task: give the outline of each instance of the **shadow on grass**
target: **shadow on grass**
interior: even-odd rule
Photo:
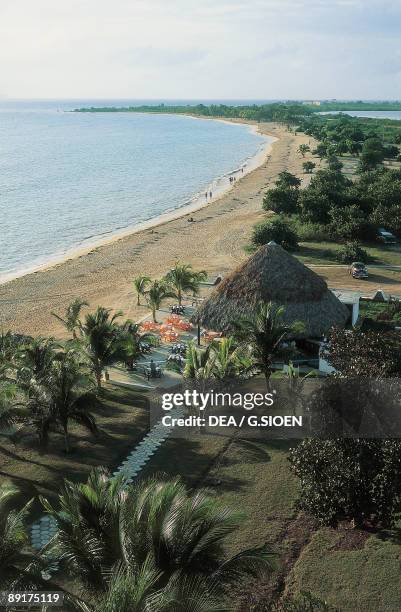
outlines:
[[[397,545],[401,545],[401,526],[396,526],[391,529],[376,531],[372,529],[370,532],[376,536],[380,541],[390,542]]]
[[[270,461],[271,457],[269,453],[267,448],[263,448],[262,445],[266,446],[263,441],[258,440],[240,439],[235,440],[235,445],[240,448],[244,462],[251,463],[265,463]]]
[[[306,246],[304,244],[299,246],[299,247],[294,253],[295,256],[300,257],[312,263],[321,263],[324,265],[325,263],[330,264],[330,263],[337,264],[339,263],[336,257],[336,250],[325,246],[323,247],[318,247],[310,245]]]

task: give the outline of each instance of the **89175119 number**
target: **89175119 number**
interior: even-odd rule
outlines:
[[[64,597],[62,592],[40,591],[27,591],[23,592],[13,591],[4,591],[0,593],[0,607],[34,607],[40,605],[45,605],[48,607],[56,606],[57,607],[62,606]]]

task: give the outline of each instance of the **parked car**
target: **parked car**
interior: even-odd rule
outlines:
[[[384,244],[390,245],[392,244],[396,244],[397,240],[395,236],[390,232],[384,228],[378,228],[377,233],[377,239]]]
[[[365,279],[369,277],[368,271],[365,264],[361,262],[353,262],[350,266],[349,270],[350,276],[351,274],[353,278],[360,279]]]

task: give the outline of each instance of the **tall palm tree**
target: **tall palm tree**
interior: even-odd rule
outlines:
[[[56,423],[61,425],[64,434],[65,452],[70,452],[69,435],[69,422],[73,421],[83,426],[93,434],[98,432],[94,416],[89,412],[90,408],[94,408],[98,403],[93,382],[88,375],[84,372],[82,367],[73,351],[60,354],[58,359],[54,361],[51,371],[45,382],[50,402],[50,411]]]
[[[149,276],[145,275],[140,275],[135,278],[133,282],[137,295],[137,305],[140,306],[140,297],[144,295],[146,291],[147,286],[151,283],[151,279]]]
[[[146,293],[146,298],[149,306],[152,312],[152,317],[154,322],[157,323],[156,316],[156,312],[161,306],[164,301],[169,298],[176,297],[176,295],[171,289],[165,279],[153,281],[150,287]]]
[[[63,318],[53,312],[52,315],[60,321],[64,326],[72,335],[74,340],[77,339],[77,330],[80,325],[80,318],[81,311],[84,306],[89,306],[88,302],[79,298],[77,298],[67,306],[65,314]]]
[[[224,545],[227,535],[237,530],[244,518],[242,514],[228,510],[200,490],[190,494],[180,480],[164,481],[156,478],[145,481],[134,486],[126,486],[122,478],[108,479],[106,473],[98,469],[90,477],[87,484],[68,483],[60,497],[60,510],[55,510],[49,502],[42,500],[47,511],[57,520],[59,532],[49,547],[49,553],[54,555],[74,573],[84,578],[87,585],[106,593],[113,571],[117,567],[136,577],[140,568],[148,567],[155,571],[152,589],[156,591],[179,579],[192,579],[205,578],[218,585],[221,593],[227,585],[236,583],[252,574],[269,571],[273,566],[273,556],[265,546],[243,551],[231,558],[225,558]]]
[[[96,379],[97,384],[99,391],[101,388],[101,383],[102,375],[106,367],[110,366],[118,360],[120,345],[119,327],[117,320],[122,314],[120,311],[111,316],[111,310],[98,306],[97,310],[93,313],[87,314],[81,326],[80,330],[85,352],[92,372]]]
[[[300,326],[299,324],[291,326],[283,324],[282,319],[284,312],[284,308],[275,306],[271,303],[260,302],[253,316],[240,318],[233,322],[234,326],[234,336],[237,340],[251,348],[254,367],[261,371],[265,378],[268,390],[274,360],[282,351],[281,344],[291,330]]]
[[[173,268],[166,274],[166,280],[172,288],[180,306],[182,303],[183,292],[187,291],[191,291],[194,295],[198,294],[200,283],[206,279],[207,275],[206,271],[201,271],[195,272],[190,264],[180,264],[178,261]]]
[[[25,390],[27,396],[26,403],[27,419],[35,428],[42,448],[46,449],[51,428],[60,426],[64,435],[65,452],[70,452],[69,435],[69,422],[73,421],[87,428],[91,433],[97,434],[96,421],[88,409],[95,407],[97,403],[94,384],[74,351],[70,350],[66,352],[58,352],[46,372],[38,379],[32,378]]]

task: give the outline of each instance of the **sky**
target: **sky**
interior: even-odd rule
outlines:
[[[0,98],[59,98],[222,99],[401,99],[401,0],[65,0],[0,0]]]

